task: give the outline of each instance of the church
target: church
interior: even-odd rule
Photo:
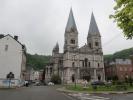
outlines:
[[[52,75],[59,75],[61,78],[62,83],[68,84],[76,81],[77,82],[84,79],[88,81],[95,81],[99,80],[104,81],[105,79],[104,67],[103,54],[102,48],[101,37],[97,24],[95,20],[94,14],[92,12],[91,19],[88,34],[87,39],[87,43],[81,47],[79,47],[78,42],[78,32],[73,14],[73,12],[71,8],[69,15],[69,16],[66,27],[64,37],[64,49],[63,53],[59,53],[59,44],[57,43],[53,49],[52,54],[52,55],[49,65],[48,63],[46,67],[45,78],[46,82],[50,82],[51,80]]]

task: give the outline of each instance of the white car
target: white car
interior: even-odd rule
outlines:
[[[48,85],[54,85],[54,83],[53,82],[49,82]]]

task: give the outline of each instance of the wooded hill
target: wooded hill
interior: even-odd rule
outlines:
[[[50,57],[52,56],[40,55],[36,54],[32,55],[33,54],[27,54],[27,67],[31,67],[35,69],[36,70],[44,69],[44,67],[45,67],[48,62],[49,64]]]
[[[36,54],[32,55],[33,54],[27,54],[27,66],[30,67],[34,68],[36,70],[44,69],[45,66],[48,62],[49,64],[50,57],[52,56],[40,55]],[[113,54],[105,55],[104,56],[104,60],[106,61],[110,61],[117,58],[122,58],[120,59],[129,58],[131,54],[132,56],[133,54],[133,48],[128,48],[130,49],[125,49],[117,52]]]
[[[133,55],[133,48],[128,48],[130,49],[126,49],[113,53],[115,54],[104,55],[104,59],[105,61],[109,61],[113,60],[117,58],[126,59],[126,58],[130,58],[131,55]]]

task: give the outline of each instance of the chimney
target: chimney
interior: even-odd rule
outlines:
[[[14,38],[17,42],[18,40],[18,36],[14,36]]]
[[[4,37],[4,34],[0,34],[0,39]]]

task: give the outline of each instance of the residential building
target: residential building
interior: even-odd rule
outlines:
[[[117,77],[118,79],[122,81],[126,79],[124,78],[127,78],[132,77],[133,79],[133,68],[132,61],[129,59],[115,59],[115,60],[110,62],[107,64],[105,64],[105,73],[106,79],[109,79],[107,80],[114,78],[112,77]]]
[[[21,81],[25,80],[26,63],[26,49],[25,45],[21,44],[18,40],[18,36],[16,36],[12,37],[12,36],[8,34],[9,35],[0,35],[0,86],[4,86],[8,85],[7,76],[10,72],[11,73],[14,75],[14,79],[13,77],[11,84],[12,82],[12,86],[18,86],[23,82]]]

